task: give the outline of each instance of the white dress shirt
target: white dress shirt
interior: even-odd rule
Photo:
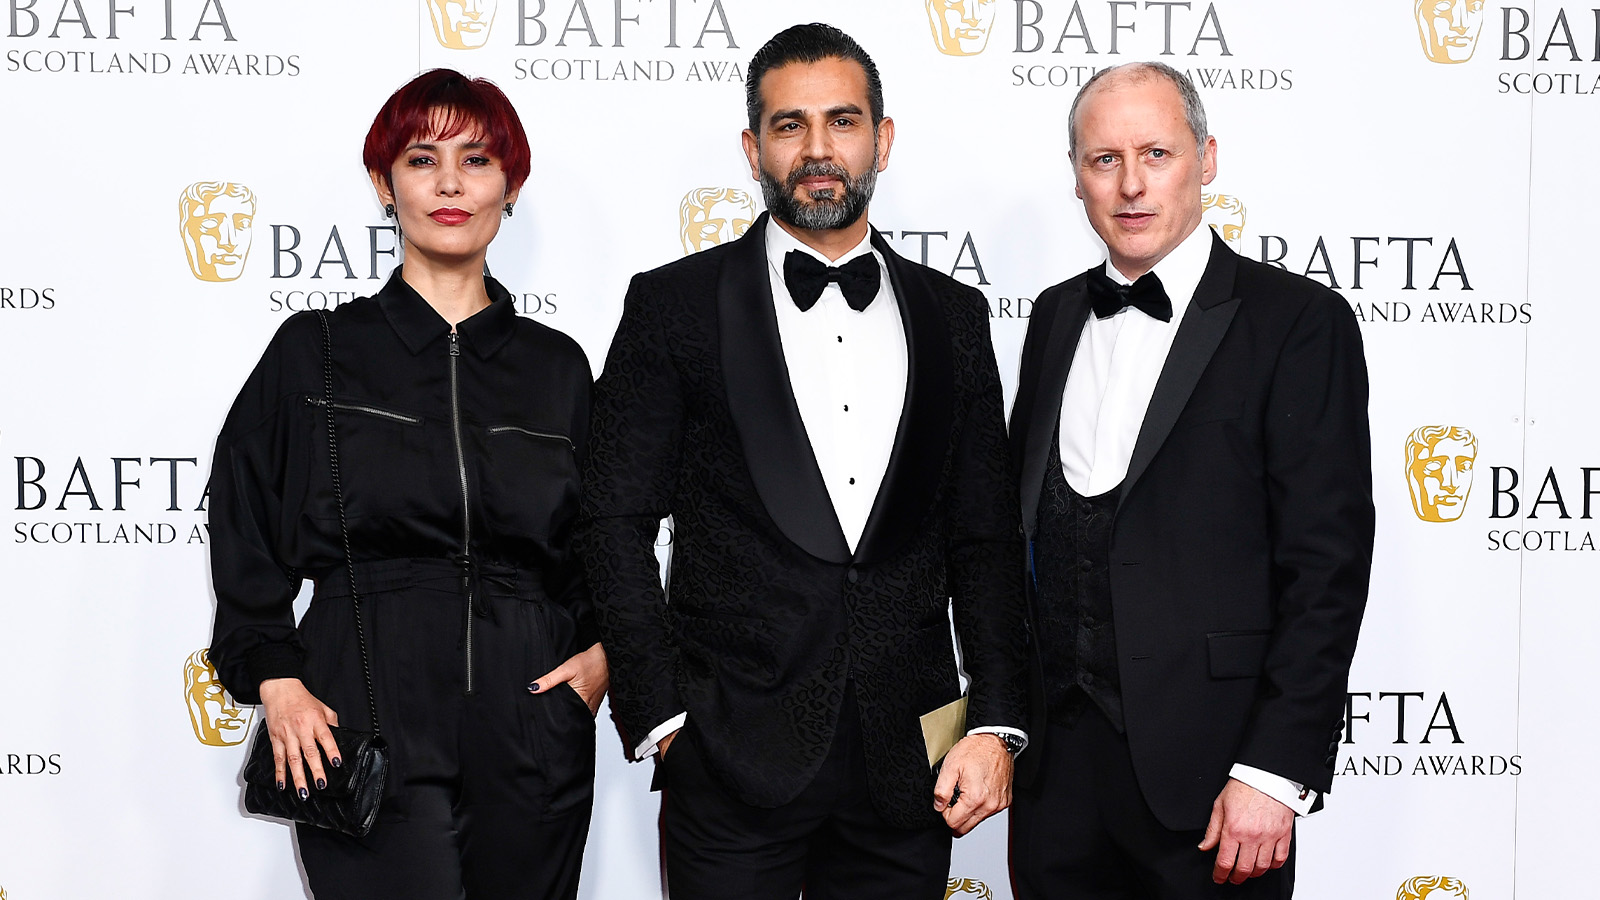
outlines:
[[[768,270],[782,348],[793,396],[840,526],[851,551],[855,551],[875,501],[893,449],[906,394],[908,351],[903,323],[885,263],[870,245],[870,234],[836,261],[831,261],[770,221],[765,231]],[[880,276],[878,296],[859,313],[848,305],[837,283],[829,281],[814,307],[802,312],[793,301],[782,276],[785,255],[798,250],[829,266],[839,267],[868,253],[877,260]]]
[[[1089,313],[1065,385],[1060,418],[1060,452],[1065,480],[1080,496],[1094,497],[1117,487],[1124,480],[1135,444],[1157,382],[1180,325],[1208,263],[1212,246],[1211,229],[1201,224],[1153,268],[1172,304],[1173,315],[1169,322],[1161,322],[1131,307],[1103,320]],[[1234,764],[1230,776],[1282,802],[1298,815],[1309,814],[1317,794],[1283,777],[1241,764]],[[1121,285],[1132,282],[1107,260],[1105,273]]]
[[[904,325],[884,259],[871,246],[869,233],[858,245],[833,262],[770,220],[765,231],[768,272],[780,339],[791,390],[839,524],[852,554],[856,550],[886,473],[904,406],[908,377],[908,349]],[[879,292],[863,311],[851,309],[837,283],[829,281],[815,305],[804,312],[795,304],[784,280],[784,259],[790,251],[802,251],[828,266],[841,267],[857,257],[871,254],[879,264]],[[662,738],[682,727],[686,720],[685,712],[655,727],[636,748],[636,758],[651,754]],[[1012,733],[1026,742],[1025,732],[1005,726],[982,726],[967,733]]]

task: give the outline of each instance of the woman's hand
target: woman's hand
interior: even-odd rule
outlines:
[[[298,678],[279,678],[262,681],[259,689],[274,757],[276,783],[281,791],[286,787],[286,769],[300,798],[305,799],[313,785],[317,790],[326,787],[326,776],[318,746],[322,747],[333,767],[342,766],[342,757],[327,726],[339,724],[337,713],[312,695]]]
[[[547,692],[564,683],[569,683],[591,710],[591,714],[597,714],[600,703],[609,688],[609,670],[607,658],[600,643],[596,643],[590,647],[574,655],[554,669],[538,678],[528,686],[529,692],[537,694]]]

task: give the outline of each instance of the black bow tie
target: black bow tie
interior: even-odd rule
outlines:
[[[871,304],[878,292],[880,281],[879,265],[875,256],[868,252],[839,267],[829,266],[799,249],[787,252],[784,261],[784,281],[796,306],[802,311],[807,311],[816,303],[829,282],[837,282],[849,306],[856,311],[863,311]]]
[[[1172,317],[1172,305],[1159,279],[1154,272],[1148,272],[1130,285],[1119,284],[1106,274],[1103,266],[1096,266],[1088,272],[1089,295],[1095,316],[1100,319],[1108,318],[1131,306],[1162,322],[1170,322]]]

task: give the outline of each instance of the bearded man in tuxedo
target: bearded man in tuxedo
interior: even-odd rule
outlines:
[[[801,25],[782,32],[756,53],[748,69],[748,127],[741,141],[768,208],[739,239],[635,277],[596,393],[579,539],[612,671],[612,707],[634,754],[659,754],[657,775],[665,790],[662,824],[669,892],[673,898],[866,898],[943,900],[953,832],[961,835],[1009,804],[1013,754],[1026,742],[1021,532],[985,299],[976,290],[898,256],[867,220],[877,174],[887,168],[894,136],[876,67],[855,40],[829,25]],[[969,680],[967,715],[939,772],[932,772],[919,717],[960,697],[950,613]],[[652,545],[661,519],[672,516],[675,539],[665,595]]]

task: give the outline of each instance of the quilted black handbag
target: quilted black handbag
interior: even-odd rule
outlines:
[[[340,831],[358,837],[366,835],[374,824],[384,793],[389,767],[387,748],[381,734],[364,631],[360,596],[357,589],[339,473],[339,459],[334,418],[331,338],[325,311],[318,311],[322,334],[325,409],[329,444],[331,480],[337,505],[356,631],[372,728],[370,732],[330,725],[330,731],[341,755],[342,767],[333,767],[322,750],[326,787],[312,790],[304,800],[292,786],[278,789],[272,747],[264,718],[258,727],[244,768],[245,806],[249,812]]]

